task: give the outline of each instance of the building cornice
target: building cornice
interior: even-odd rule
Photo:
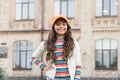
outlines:
[[[25,33],[30,32],[42,32],[42,30],[40,29],[36,30],[1,30],[0,33],[11,33],[9,32],[13,33],[18,32],[16,33],[21,32],[27,32]],[[73,31],[80,31],[80,29],[70,29]],[[43,32],[46,31],[50,31],[52,29],[44,29]]]
[[[120,28],[116,27],[106,27],[108,28],[104,27],[94,27],[93,29],[92,27],[92,32],[120,32]]]
[[[1,30],[0,33],[4,33],[11,32],[40,32],[42,30]]]

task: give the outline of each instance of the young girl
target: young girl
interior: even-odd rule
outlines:
[[[46,79],[49,80],[80,80],[81,72],[81,61],[80,50],[79,45],[76,40],[73,39],[71,32],[71,28],[69,24],[68,25],[68,20],[65,16],[61,15],[57,15],[59,16],[55,16],[52,21],[52,29],[50,33],[49,32],[48,40],[46,41],[41,42],[39,46],[35,51],[32,56],[32,60],[34,64],[35,64],[42,70],[46,72]],[[41,57],[44,59],[42,61],[38,59]]]

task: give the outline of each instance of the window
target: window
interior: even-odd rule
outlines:
[[[68,17],[69,18],[73,18],[74,16],[74,0],[54,0],[54,16],[57,15],[61,14]]]
[[[95,51],[96,53],[96,64],[95,62],[96,67],[94,68],[99,69],[117,69],[117,41],[112,39],[99,39],[101,40],[96,40],[96,47],[95,45],[96,49]]]
[[[16,41],[14,44],[14,69],[19,69],[17,70],[22,69],[31,69],[32,67],[32,62],[31,58],[32,52],[32,42],[28,41]]]
[[[16,20],[29,20],[34,19],[34,0],[16,0]]]
[[[0,58],[7,58],[7,47],[0,47]]]
[[[118,1],[116,0],[96,0],[96,15],[97,17],[106,16],[117,16],[117,5]]]

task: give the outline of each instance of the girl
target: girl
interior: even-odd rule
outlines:
[[[76,40],[73,39],[71,32],[71,28],[69,24],[68,25],[68,20],[65,16],[61,15],[57,15],[59,16],[55,16],[52,21],[52,29],[50,33],[49,32],[48,40],[46,41],[41,42],[37,50],[33,53],[32,58],[32,62],[38,66],[39,68],[45,72],[46,72],[46,79],[49,80],[80,80],[81,72],[81,61],[80,50],[79,45]],[[43,61],[39,60],[39,57],[43,57]]]

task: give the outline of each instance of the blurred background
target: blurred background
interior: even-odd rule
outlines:
[[[3,76],[8,80],[43,80],[43,77],[41,77],[45,75],[41,72],[39,68],[32,64],[31,56],[33,52],[38,46],[40,42],[47,39],[48,34],[51,29],[51,22],[52,18],[56,15],[61,14],[65,15],[69,20],[69,22],[72,28],[72,32],[74,39],[76,39],[79,43],[81,49],[82,67],[82,80],[120,80],[120,25],[120,0],[0,0],[0,66],[2,70],[0,74],[4,74]],[[4,80],[1,76],[0,80]]]

